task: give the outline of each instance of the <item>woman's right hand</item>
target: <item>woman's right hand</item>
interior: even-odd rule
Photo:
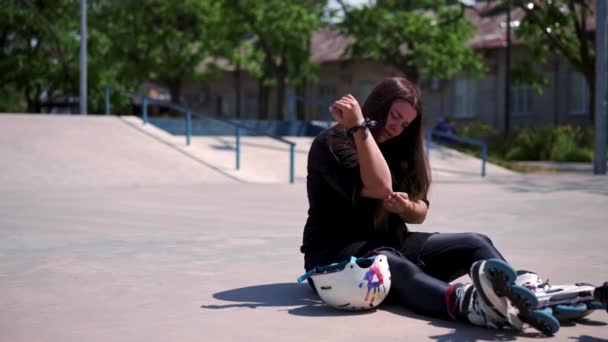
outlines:
[[[350,94],[344,96],[332,104],[329,109],[330,109],[332,116],[336,121],[347,129],[357,126],[361,125],[364,121],[362,111],[360,106],[356,99]]]

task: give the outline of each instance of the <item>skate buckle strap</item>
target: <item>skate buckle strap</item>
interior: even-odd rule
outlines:
[[[538,285],[539,288],[544,289],[546,287],[550,287],[549,280],[548,278],[545,282]]]
[[[353,256],[349,260],[338,263],[333,263],[325,266],[315,267],[309,271],[297,278],[298,284],[303,282],[312,276],[316,274],[327,273],[335,272],[343,270],[349,263],[356,263],[364,261],[373,261],[376,257],[376,255],[369,257],[357,258]]]

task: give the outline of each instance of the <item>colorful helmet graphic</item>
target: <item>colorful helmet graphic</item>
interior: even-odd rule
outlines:
[[[377,255],[367,258],[359,258],[351,257],[350,261],[328,265],[323,267],[317,267],[299,278],[298,283],[311,278],[320,297],[326,304],[340,309],[353,310],[365,310],[375,308],[385,299],[390,289],[391,276],[386,256],[382,255]],[[370,267],[360,267],[366,264]]]

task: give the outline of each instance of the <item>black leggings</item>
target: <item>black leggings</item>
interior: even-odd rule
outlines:
[[[475,233],[435,234],[430,236],[423,245],[417,259],[405,257],[401,252],[391,248],[382,248],[373,251],[387,256],[391,275],[391,285],[387,301],[399,303],[414,311],[431,316],[448,318],[445,296],[450,282],[468,273],[471,266],[475,261],[495,258],[504,259],[487,236]]]

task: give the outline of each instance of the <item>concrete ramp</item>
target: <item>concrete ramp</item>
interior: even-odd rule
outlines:
[[[481,178],[482,163],[481,159],[471,156],[448,147],[432,143],[429,158],[430,163],[434,180],[446,180],[465,179],[470,178],[477,179]],[[516,175],[517,173],[492,163],[486,162],[486,177],[490,178]]]
[[[0,158],[3,170],[0,174],[0,185],[3,189],[40,188],[82,188],[117,186],[160,185],[172,185],[202,183],[289,183],[289,146],[268,137],[252,136],[242,136],[240,169],[236,171],[235,136],[192,136],[190,147],[186,145],[185,136],[171,134],[150,124],[144,125],[140,118],[132,116],[73,116],[2,114],[0,118]],[[434,181],[472,179],[480,180],[481,163],[479,159],[433,144],[430,159]],[[313,137],[286,137],[295,144],[295,182],[305,182],[308,151]],[[513,173],[489,163],[486,167],[488,177],[508,175]]]
[[[225,173],[244,182],[261,183],[286,183],[289,179],[289,146],[281,142],[268,137],[258,136],[241,136],[241,157],[240,168],[237,172],[235,165],[235,135],[201,136],[195,135],[191,137],[191,146],[186,146],[184,135],[165,131],[151,124],[144,125],[139,117],[125,116],[121,118],[134,128],[159,140],[195,158],[215,167]],[[437,181],[468,180],[480,180],[482,164],[480,159],[437,144],[431,144],[430,161],[433,179]],[[305,182],[308,151],[314,137],[291,137],[284,137],[290,141],[296,143],[294,174],[296,182]],[[486,163],[486,175],[490,178],[516,175],[516,173],[496,165]]]
[[[235,182],[234,178],[179,151],[131,127],[118,117],[112,116],[70,116],[2,114],[0,118],[0,157],[2,168],[0,175],[0,189],[37,188],[75,188],[169,184],[179,184]]]

